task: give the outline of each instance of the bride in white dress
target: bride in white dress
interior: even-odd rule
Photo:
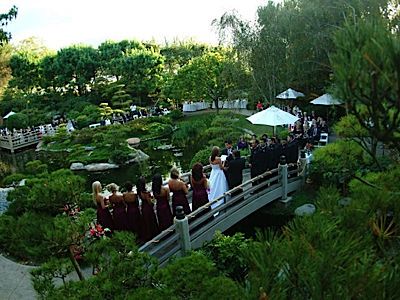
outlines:
[[[209,184],[210,190],[208,196],[209,202],[217,198],[223,194],[228,191],[228,184],[223,170],[224,168],[224,161],[223,163],[220,156],[219,158],[220,151],[219,147],[214,146],[211,153],[210,162],[212,168],[209,180]],[[211,208],[215,208],[224,203],[224,199],[222,199],[211,205]]]

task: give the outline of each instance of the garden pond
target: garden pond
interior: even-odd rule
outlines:
[[[154,147],[152,143],[144,143],[138,148],[150,156],[149,160],[142,163],[135,163],[122,166],[117,169],[112,169],[99,172],[78,171],[74,172],[86,178],[88,192],[91,191],[91,183],[96,180],[100,181],[103,185],[108,184],[113,182],[119,185],[123,185],[127,180],[135,183],[140,176],[144,176],[150,181],[153,174],[159,173],[167,177],[172,166],[175,166],[183,172],[190,171],[190,163],[193,157],[196,153],[204,145],[193,146],[185,150],[175,148],[162,150]],[[33,149],[23,151],[12,154],[2,151],[0,153],[0,160],[10,166],[13,173],[23,172],[27,162],[34,160],[41,160],[49,166],[49,171],[53,171],[62,168],[69,168],[70,166],[66,159],[66,154],[62,152],[48,153],[50,152],[38,152]],[[171,143],[167,138],[161,141],[167,145]]]

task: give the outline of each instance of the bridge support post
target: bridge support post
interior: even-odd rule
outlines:
[[[292,197],[288,197],[288,166],[286,162],[286,158],[283,154],[280,158],[279,168],[279,172],[281,176],[282,192],[282,194],[280,202],[287,204],[288,203],[292,200]]]
[[[187,217],[186,217],[182,206],[177,206],[176,209],[176,216],[175,220],[176,226],[176,230],[179,236],[180,245],[182,254],[183,255],[189,251],[191,250],[191,246],[189,230],[189,226]]]
[[[10,147],[9,145],[11,153],[14,153],[14,146],[12,137],[9,133],[8,136],[8,140]]]

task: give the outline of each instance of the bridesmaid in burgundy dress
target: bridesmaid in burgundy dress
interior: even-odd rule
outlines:
[[[173,224],[173,218],[169,202],[170,198],[170,192],[168,187],[162,186],[162,178],[160,174],[155,174],[152,180],[152,191],[154,196],[157,202],[156,208],[159,227],[161,231],[165,230]]]
[[[209,203],[207,190],[208,186],[208,182],[203,172],[203,165],[199,163],[197,163],[193,165],[192,170],[191,183],[193,192],[192,197],[192,210],[194,211],[198,209],[200,207],[208,203],[208,201]],[[197,215],[198,216],[199,216],[205,213],[211,209],[209,207],[208,209],[203,211],[202,213]]]
[[[190,214],[191,211],[190,208],[187,198],[188,189],[186,184],[180,179],[179,171],[175,168],[172,168],[170,174],[170,179],[168,183],[169,188],[172,193],[173,193],[172,200],[172,210],[174,217],[175,215],[177,206],[182,206],[186,215]]]
[[[138,241],[141,237],[139,236],[140,232],[140,227],[142,223],[142,218],[139,207],[139,203],[137,197],[137,195],[132,191],[133,187],[132,183],[128,181],[125,185],[126,192],[123,195],[124,200],[127,206],[127,213],[126,211],[127,218],[126,222],[127,221],[126,225],[128,230],[131,231],[137,235]]]
[[[113,220],[110,212],[107,207],[105,198],[101,195],[102,186],[101,185],[99,181],[96,181],[92,183],[93,199],[94,200],[97,206],[97,223],[99,223],[103,228],[107,228],[113,230],[114,228]]]
[[[125,230],[127,229],[126,224],[126,208],[123,196],[121,194],[117,194],[118,188],[116,184],[112,183],[108,185],[109,192],[113,193],[109,196],[109,200],[113,207],[113,211],[114,229],[117,230]]]
[[[143,220],[142,232],[141,236],[143,237],[143,241],[146,242],[150,240],[154,237],[160,232],[158,226],[156,216],[154,212],[154,206],[150,192],[146,191],[146,183],[144,177],[140,177],[137,183],[137,194],[141,200],[141,204]]]

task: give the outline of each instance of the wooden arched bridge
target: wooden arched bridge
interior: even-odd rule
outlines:
[[[140,251],[144,251],[157,258],[162,266],[173,256],[181,256],[187,251],[201,247],[203,243],[212,239],[216,231],[223,232],[262,207],[274,201],[279,200],[287,203],[290,199],[287,194],[294,192],[304,184],[306,162],[304,158],[300,158],[299,164],[287,164],[282,159],[278,168],[264,173],[256,177],[245,182],[239,186],[233,189],[228,191],[223,195],[211,201],[190,214],[186,216],[178,214],[173,225],[145,244],[140,247]],[[220,200],[224,200],[223,204],[209,211],[209,207]]]

